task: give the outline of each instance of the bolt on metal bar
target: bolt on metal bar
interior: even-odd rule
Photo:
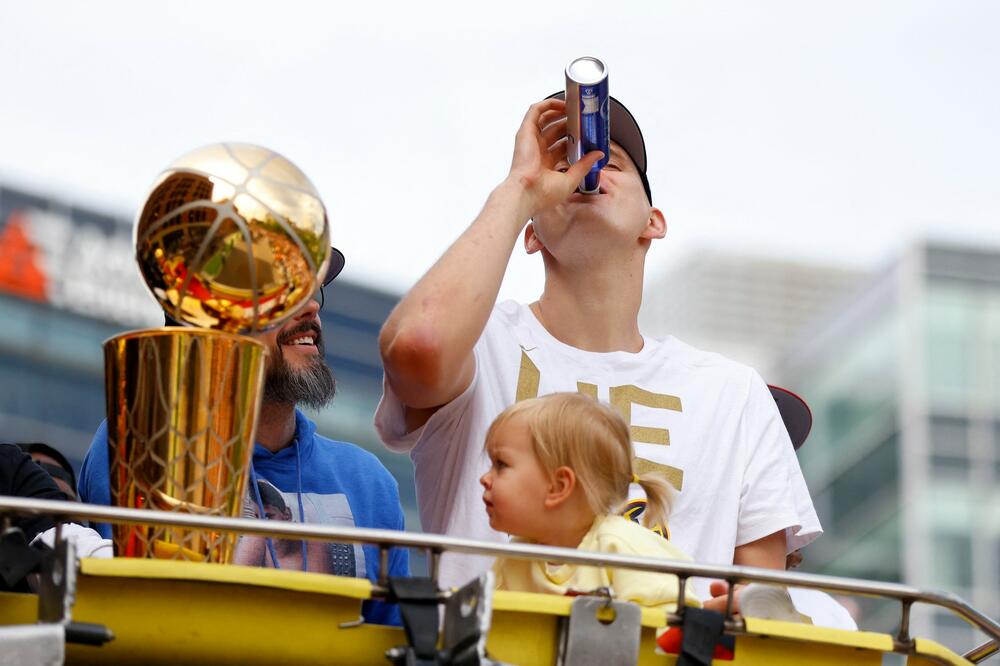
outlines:
[[[958,596],[950,593],[922,590],[907,585],[740,566],[729,566],[587,551],[522,543],[500,544],[447,536],[365,528],[352,528],[315,524],[240,518],[230,518],[150,510],[102,506],[63,501],[0,497],[0,514],[43,515],[124,524],[139,524],[201,529],[290,539],[308,539],[346,543],[415,548],[539,561],[556,561],[569,564],[627,568],[635,570],[726,580],[731,582],[759,582],[816,589],[828,592],[920,602],[948,609],[979,628],[991,639],[1000,640],[1000,623],[974,608]]]

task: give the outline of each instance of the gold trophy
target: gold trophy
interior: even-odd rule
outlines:
[[[256,333],[287,320],[312,297],[330,260],[329,228],[325,209],[314,186],[296,166],[273,151],[254,145],[226,143],[202,147],[174,161],[159,175],[136,219],[134,233],[137,262],[146,285],[168,315],[184,326],[135,331],[109,339],[104,345],[111,497],[113,505],[234,517],[240,513],[250,463],[262,393],[266,351],[264,344],[240,333]],[[115,525],[113,538],[118,556],[170,558],[225,563],[231,559],[235,535],[165,527]]]

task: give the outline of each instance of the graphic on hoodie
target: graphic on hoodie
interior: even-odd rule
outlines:
[[[311,541],[307,541],[305,552],[308,566],[305,570],[342,576],[355,577],[365,572],[364,550],[358,545]],[[301,496],[305,522],[334,526],[355,527],[355,522],[346,495],[341,493],[328,494],[304,493]],[[257,483],[266,519],[300,522],[298,494],[281,492],[274,485],[258,476]],[[232,563],[239,565],[274,567],[265,537],[244,535],[239,538]],[[302,541],[289,539],[272,539],[280,569],[299,571],[304,570]],[[255,495],[248,491],[243,504],[243,518],[261,518]]]

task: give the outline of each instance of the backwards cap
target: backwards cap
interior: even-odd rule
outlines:
[[[611,140],[618,144],[629,156],[637,168],[649,203],[652,205],[651,191],[646,173],[647,169],[647,155],[643,136],[637,122],[632,114],[622,103],[612,96],[610,100],[610,121]],[[546,99],[556,99],[565,100],[565,91],[560,91],[549,95]]]

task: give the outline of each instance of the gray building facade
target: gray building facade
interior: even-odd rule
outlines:
[[[994,618],[1000,610],[1000,251],[928,243],[917,245],[861,289],[856,295],[802,332],[781,365],[781,374],[807,397],[814,412],[814,430],[799,456],[826,534],[806,551],[806,568],[817,572],[895,581],[957,593]],[[952,615],[917,606],[913,615],[914,633],[968,649],[983,638]],[[867,625],[892,630],[899,607],[862,602]]]

